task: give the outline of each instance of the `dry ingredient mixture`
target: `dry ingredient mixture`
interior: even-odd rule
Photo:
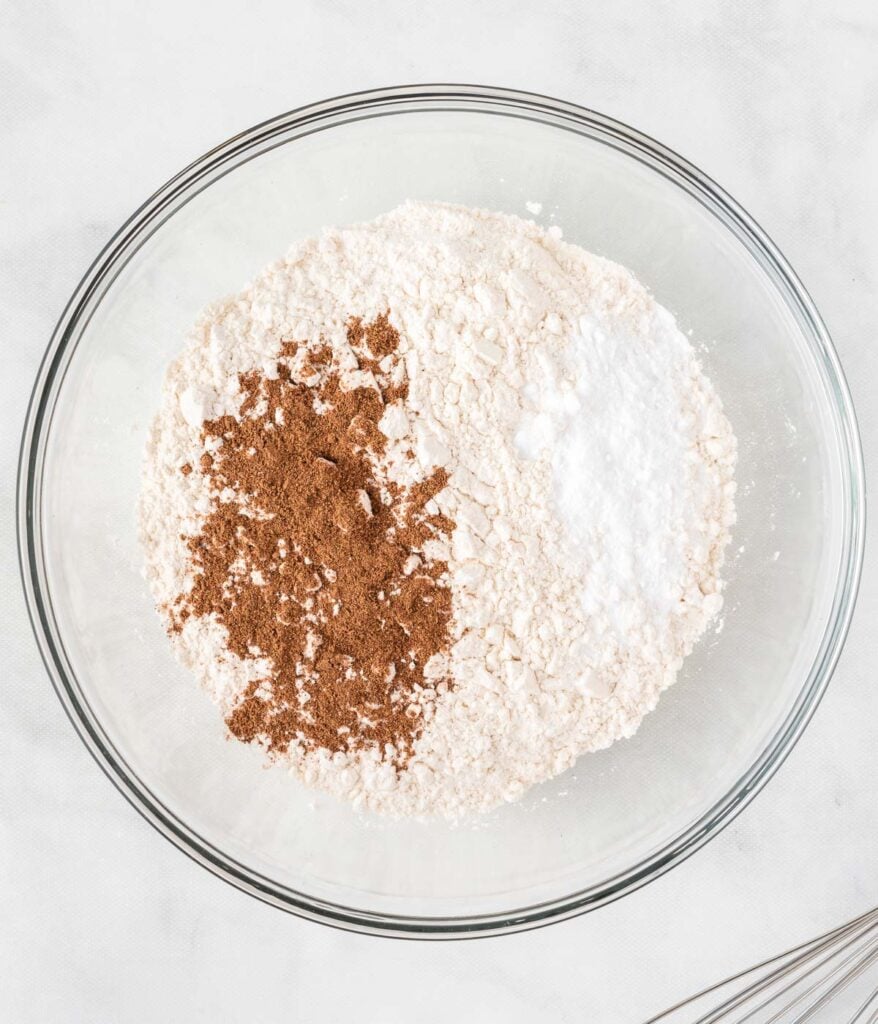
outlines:
[[[148,579],[179,656],[202,680],[237,739],[260,744],[303,780],[372,810],[398,815],[447,815],[489,808],[570,767],[579,755],[633,734],[722,604],[720,570],[734,515],[735,436],[684,335],[629,272],[519,218],[442,204],[408,203],[379,219],[299,243],[238,296],[206,311],[169,374],[145,461],[140,512]]]

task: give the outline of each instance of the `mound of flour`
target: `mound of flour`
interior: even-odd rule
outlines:
[[[633,734],[722,604],[720,572],[734,514],[736,438],[683,333],[629,272],[519,218],[442,204],[408,203],[379,219],[301,242],[233,299],[206,310],[167,376],[161,405],[147,449],[140,511],[147,575],[159,608],[166,611],[192,584],[191,556],[182,538],[193,535],[217,499],[197,469],[205,419],[240,414],[239,373],[256,370],[270,377],[283,340],[334,347],[343,363],[346,327],[353,315],[369,321],[389,310],[408,378],[408,397],[387,406],[379,425],[387,440],[382,473],[409,486],[442,467],[449,479],[431,508],[456,524],[449,543],[434,539],[429,556],[447,561],[453,608],[452,644],[427,670],[444,679],[405,770],[396,770],[377,748],[348,752],[290,745],[290,768],[302,780],[374,810],[397,815],[457,815],[518,798],[528,787],[570,768],[578,756]],[[172,638],[179,655],[227,713],[250,683],[272,671],[264,658],[239,659],[227,650],[223,628],[208,617],[191,620]],[[354,360],[347,387],[364,386]]]

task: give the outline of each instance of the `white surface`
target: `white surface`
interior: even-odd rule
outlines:
[[[878,316],[878,60],[878,14],[872,0],[686,4],[623,0],[606,6],[488,0],[473,14],[462,0],[431,5],[376,3],[151,4],[13,3],[0,4],[0,320],[5,363],[0,378],[0,664],[4,665],[0,717],[0,1019],[17,1022],[278,1021],[590,1021],[634,1024],[684,991],[878,903],[874,673],[878,554],[870,548],[852,634],[830,690],[802,741],[767,789],[722,835],[673,872],[619,903],[575,921],[515,937],[445,945],[392,942],[347,935],[285,916],[226,886],[189,861],[150,829],[112,788],[67,723],[37,656],[21,600],[12,538],[14,471],[27,394],[54,321],[82,273],[115,228],[157,185],[205,149],[243,127],[290,107],[350,90],[414,80],[481,81],[542,91],[595,107],[657,136],[719,180],[768,230],[805,280],[835,337],[857,404],[869,471],[878,453],[878,349],[872,340]]]

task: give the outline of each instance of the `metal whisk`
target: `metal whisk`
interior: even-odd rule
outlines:
[[[818,937],[725,979],[649,1019],[646,1024],[770,1024],[805,1024],[822,1011],[833,1015],[822,1018],[837,1024],[878,1024],[878,970],[872,972],[867,993],[852,1015],[841,1019],[836,1008],[841,993],[878,961],[878,907]]]

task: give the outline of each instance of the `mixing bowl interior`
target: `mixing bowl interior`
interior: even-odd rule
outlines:
[[[340,113],[240,144],[238,154],[180,187],[116,253],[67,327],[50,375],[32,468],[34,588],[50,661],[81,724],[135,801],[213,868],[279,904],[386,930],[514,926],[607,898],[644,880],[714,830],[796,732],[824,684],[850,604],[858,476],[843,391],[805,309],[741,223],[682,173],[622,138],[608,122],[571,120],[532,106],[464,99],[379,105]],[[691,335],[740,440],[738,519],[728,557],[726,604],[720,625],[704,638],[673,687],[633,739],[584,758],[567,774],[530,792],[520,802],[458,826],[371,818],[303,787],[280,768],[264,768],[260,752],[227,740],[219,713],[173,657],[141,574],[135,515],[142,450],[165,370],[201,306],[236,289],[295,239],[384,212],[407,198],[439,199],[529,216],[524,203],[542,203],[539,223],[561,225],[567,239],[630,267]]]

